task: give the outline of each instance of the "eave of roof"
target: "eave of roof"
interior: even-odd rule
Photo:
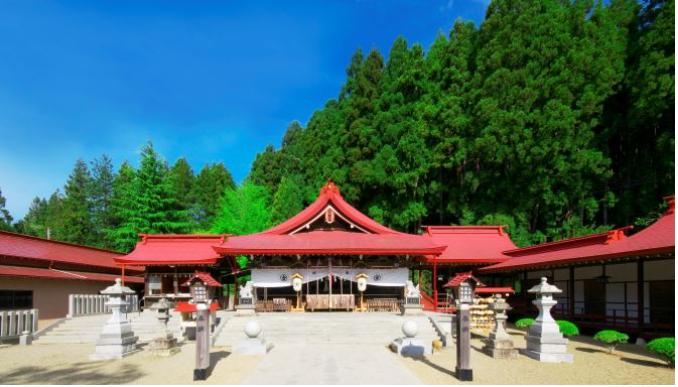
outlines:
[[[447,246],[439,256],[427,256],[421,262],[451,265],[461,265],[492,264],[502,262],[510,258],[502,252],[508,249],[514,249],[515,246],[501,225],[483,225],[481,226],[423,226],[424,232],[422,236],[431,239],[436,245]]]
[[[151,266],[156,265],[160,266],[175,265],[211,265],[216,263],[221,256],[212,247],[223,242],[227,236],[226,234],[188,234],[184,235],[170,234],[140,234],[141,239],[137,244],[134,250],[129,254],[115,259],[116,263],[127,265]]]
[[[116,278],[121,278],[120,275],[76,271],[68,270],[70,271],[45,268],[14,266],[0,265],[0,276],[9,277],[32,278],[58,279],[71,280],[85,280],[103,282],[114,282]],[[133,283],[144,283],[144,277],[129,276],[125,276],[125,281]]]

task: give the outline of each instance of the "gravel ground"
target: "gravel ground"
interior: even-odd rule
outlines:
[[[581,337],[568,343],[569,353],[575,354],[573,364],[562,363],[558,364],[542,363],[519,354],[516,359],[494,359],[479,351],[484,346],[481,338],[472,338],[471,364],[474,374],[473,384],[653,384],[675,384],[675,371],[665,366],[660,359],[655,357],[642,348],[631,344],[620,346],[612,355],[588,337]],[[424,360],[401,358],[402,362],[420,378],[424,384],[462,384],[453,375],[456,359],[455,349],[453,345],[435,353]],[[524,333],[516,330],[509,330],[514,340],[516,348],[525,348]]]
[[[13,345],[0,347],[0,384],[193,384],[193,370],[195,362],[195,346],[191,343],[183,345],[179,353],[169,357],[158,357],[144,351],[139,352],[120,360],[92,362],[87,359],[94,349],[92,344],[41,345],[36,343],[30,346]],[[256,367],[262,357],[230,355],[227,348],[213,348],[211,352],[213,369],[207,381],[194,384],[237,384]]]
[[[92,362],[87,359],[94,347],[90,344],[69,344],[59,345],[35,344],[31,346],[5,345],[0,346],[0,384],[193,384],[192,377],[195,353],[195,346],[190,343],[182,346],[182,351],[174,356],[164,358],[142,351],[121,360]],[[492,359],[478,350],[482,347],[482,341],[476,337],[472,341],[472,362],[475,384],[674,384],[675,372],[643,349],[634,345],[621,346],[612,356],[589,338],[580,338],[569,343],[569,351],[574,354],[574,364],[555,364],[541,363],[521,355],[517,359],[505,360]],[[264,372],[271,367],[264,367],[263,357],[231,355],[226,347],[212,349],[213,370],[207,381],[195,384],[237,384],[263,380],[254,371]],[[382,353],[404,367],[403,371],[425,384],[457,384],[461,383],[451,374],[455,363],[454,347],[449,347],[423,360],[401,358],[387,352]],[[360,356],[355,372],[360,368],[379,376],[381,362],[386,359],[373,360]],[[523,333],[511,330],[517,349],[525,346]],[[287,379],[266,379],[266,382],[287,383]],[[378,378],[370,380],[363,378],[363,382],[379,383]],[[357,384],[362,382],[341,379],[344,383]],[[333,345],[329,344],[323,349],[331,353]],[[314,382],[329,383],[319,376]],[[301,362],[299,372],[306,366]],[[271,353],[266,360],[274,360]],[[408,383],[405,378],[399,382]]]

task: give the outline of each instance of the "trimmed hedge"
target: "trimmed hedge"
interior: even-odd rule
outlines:
[[[607,346],[609,353],[612,353],[618,344],[627,343],[630,337],[626,334],[615,330],[603,330],[596,333],[593,338],[594,340],[599,341],[603,343]]]
[[[527,328],[535,322],[536,321],[532,318],[521,318],[515,322],[515,326],[518,328]]]
[[[569,321],[565,320],[555,320],[558,325],[561,333],[566,337],[571,336],[579,335],[579,330],[577,326],[573,323]]]
[[[675,337],[665,337],[663,338],[658,338],[651,341],[646,346],[648,350],[657,354],[663,357],[667,362],[670,367],[675,367]]]

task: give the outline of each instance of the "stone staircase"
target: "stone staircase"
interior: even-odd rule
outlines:
[[[419,328],[418,339],[429,343],[439,337],[427,315],[415,316],[403,316],[393,313],[382,313],[308,312],[306,313],[260,313],[255,316],[233,316],[228,320],[216,339],[214,346],[232,346],[245,339],[244,328],[246,323],[254,319],[260,322],[265,339],[275,345],[288,344],[307,344],[318,345],[327,344],[370,345],[387,346],[395,339],[403,336],[401,329],[403,322],[407,320],[412,320],[416,322]]]
[[[35,343],[46,344],[75,343],[95,343],[99,336],[102,328],[105,323],[110,317],[110,315],[94,315],[92,316],[84,316],[67,319],[47,332],[43,335],[35,339]],[[154,338],[160,328],[160,324],[154,311],[148,310],[140,313],[130,313],[127,317],[132,323],[132,328],[140,343],[148,342]],[[181,339],[181,326],[180,328],[181,317],[179,313],[172,313],[168,324],[168,328],[176,337]]]

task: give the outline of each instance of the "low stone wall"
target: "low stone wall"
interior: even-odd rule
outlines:
[[[7,339],[12,339],[19,338],[25,330],[32,334],[38,330],[38,309],[27,309],[25,310],[14,310],[0,311],[0,341]]]
[[[110,308],[106,304],[109,296],[97,294],[70,294],[68,298],[68,318],[73,317],[90,315],[105,314],[110,313]],[[127,306],[124,308],[123,312],[130,313],[139,311],[139,300],[137,295],[130,295],[126,297]]]

